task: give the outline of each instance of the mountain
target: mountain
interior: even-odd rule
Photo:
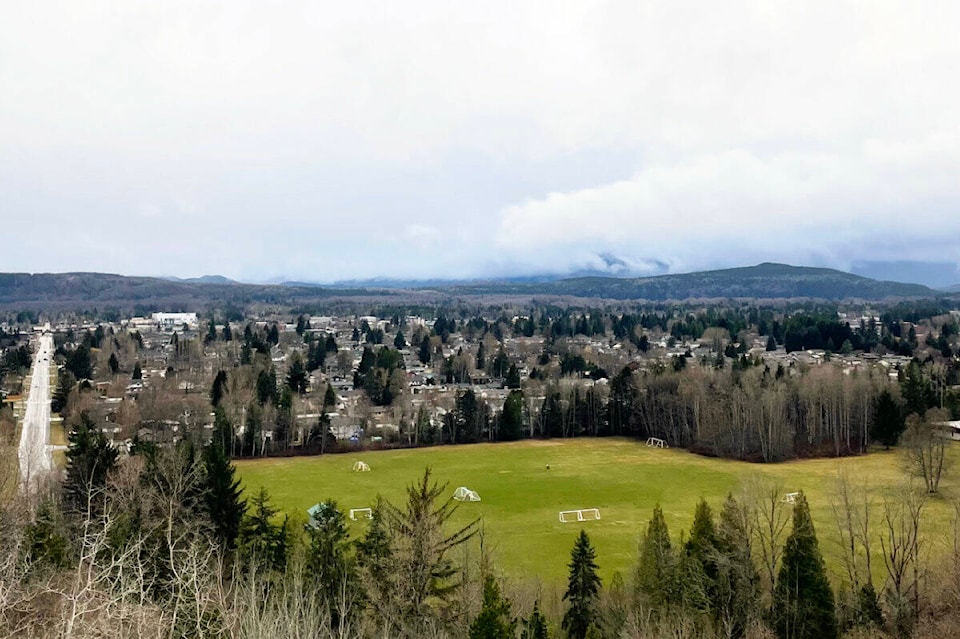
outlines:
[[[935,296],[937,292],[922,285],[875,280],[832,269],[803,267],[772,263],[764,263],[756,266],[638,278],[587,277],[573,278],[538,284],[480,283],[452,288],[460,294],[533,294],[614,299],[640,299],[653,301],[678,300],[701,298],[745,298],[778,299],[786,298],[849,299],[877,300],[891,298]]]
[[[960,293],[960,283],[958,283],[953,285],[944,287],[938,290],[949,293]]]
[[[143,313],[152,310],[194,310],[227,304],[241,306],[257,303],[294,306],[346,298],[367,302],[396,301],[433,304],[454,298],[485,296],[595,298],[625,300],[630,299],[655,301],[716,298],[782,299],[792,298],[880,300],[890,298],[933,297],[943,294],[921,285],[879,281],[831,269],[801,267],[765,262],[757,266],[636,278],[590,276],[542,281],[534,278],[456,283],[448,281],[404,281],[408,288],[397,289],[383,285],[390,280],[378,280],[379,286],[336,288],[304,283],[289,282],[282,285],[258,285],[238,283],[218,276],[181,280],[93,273],[34,274],[18,273],[0,274],[0,307],[9,308],[67,309],[114,308]]]
[[[192,310],[211,305],[260,303],[288,305],[331,297],[331,290],[317,287],[306,288],[230,283],[187,281],[174,281],[169,279],[97,273],[62,273],[56,274],[0,273],[0,306],[57,309],[79,309],[97,306],[146,312],[150,310]],[[336,296],[369,295],[367,291],[337,290]]]

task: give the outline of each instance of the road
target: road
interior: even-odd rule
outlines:
[[[51,336],[45,334],[38,339],[31,376],[31,382],[27,404],[22,423],[21,436],[18,453],[19,460],[21,489],[29,491],[35,490],[41,480],[53,470],[54,466],[49,442],[50,422],[51,417],[49,371],[50,361],[53,355],[53,341]]]

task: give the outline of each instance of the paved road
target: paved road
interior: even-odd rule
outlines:
[[[21,438],[18,452],[20,471],[20,484],[22,489],[33,490],[45,476],[51,472],[54,467],[49,442],[50,422],[51,418],[49,372],[50,360],[53,355],[53,341],[51,335],[42,335],[38,341],[32,369],[30,389],[21,429]]]

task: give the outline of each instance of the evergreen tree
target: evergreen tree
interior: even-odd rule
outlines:
[[[240,480],[234,477],[235,470],[222,447],[215,440],[204,449],[202,458],[205,472],[206,486],[204,497],[207,513],[213,526],[215,535],[224,548],[231,549],[235,547],[246,505],[241,497]]]
[[[515,363],[511,363],[508,370],[505,380],[505,386],[509,389],[519,389],[521,385],[521,380],[519,371]]]
[[[306,393],[308,381],[306,370],[302,359],[298,353],[294,353],[292,357],[286,380],[287,386],[291,391],[302,395]]]
[[[406,341],[404,336],[402,330],[398,330],[396,335],[394,339],[394,346],[397,350],[401,350],[407,347]]]
[[[272,366],[269,371],[265,370],[261,370],[258,374],[256,385],[256,390],[257,402],[262,406],[269,402],[276,404],[279,400],[276,373]]]
[[[64,369],[59,372],[57,387],[52,396],[51,403],[51,411],[62,415],[66,407],[69,396],[75,385],[77,380],[69,370]]]
[[[589,630],[594,624],[597,614],[596,608],[601,584],[600,578],[597,574],[598,566],[595,561],[595,552],[585,531],[581,530],[572,550],[569,571],[568,587],[563,597],[569,606],[563,618],[561,626],[571,639],[585,639]]]
[[[219,407],[226,391],[227,375],[225,371],[220,370],[215,377],[211,387],[210,397],[211,405],[215,408]]]
[[[757,611],[760,596],[759,577],[752,560],[751,535],[748,511],[729,494],[721,510],[716,539],[718,572],[714,602],[715,620],[718,626],[725,629],[729,637],[736,639],[744,636],[750,621]]]
[[[234,433],[233,426],[222,407],[217,407],[214,412],[214,425],[211,444],[219,446],[223,451],[229,455],[233,450],[234,438]]]
[[[767,340],[766,347],[766,351],[777,351],[777,344],[775,339],[773,335],[769,335]]]
[[[476,357],[476,367],[478,371],[484,371],[486,367],[485,346],[484,342],[481,340],[478,346]]]
[[[204,343],[208,344],[216,341],[217,337],[217,333],[216,326],[214,319],[210,318],[207,331],[204,337]]]
[[[108,360],[108,365],[112,375],[118,374],[120,367],[119,360],[115,352],[111,354]]]
[[[137,361],[134,366],[131,378],[134,381],[138,381],[142,379],[142,370],[141,365],[139,361]]]
[[[87,413],[83,412],[80,416],[80,424],[68,435],[68,448],[66,452],[67,464],[64,486],[67,506],[77,512],[92,514],[98,513],[103,501],[103,491],[106,486],[108,474],[116,465],[118,453],[94,423]]]
[[[691,591],[685,599],[698,608],[705,609],[710,606],[715,599],[715,592],[717,573],[716,550],[717,540],[716,530],[711,509],[702,497],[697,505],[689,538],[684,547],[684,552],[690,564],[685,567],[689,575],[683,579],[681,586],[689,587]]]
[[[319,503],[306,527],[309,539],[309,545],[307,553],[307,568],[315,580],[329,608],[332,617],[336,617],[338,612],[334,604],[345,586],[350,592],[356,589],[356,572],[352,558],[348,555],[349,541],[346,518],[333,499],[328,499]]]
[[[536,600],[530,618],[525,621],[521,635],[521,639],[548,639],[548,633],[546,620],[539,609],[539,600]]]
[[[429,337],[425,336],[421,340],[418,352],[418,358],[421,363],[427,366],[431,361],[432,356]]]
[[[277,512],[269,503],[269,499],[266,489],[262,487],[252,498],[246,514],[243,518],[238,537],[238,544],[241,560],[247,563],[256,562],[268,569],[282,571],[286,565],[288,545],[287,519],[280,525],[274,524],[273,519]]]
[[[324,408],[337,405],[337,397],[336,393],[333,388],[332,383],[328,382],[324,396],[323,403]]]
[[[833,639],[839,635],[833,594],[827,576],[826,570],[805,496],[801,493],[796,502],[793,512],[792,530],[785,544],[782,562],[774,593],[772,613],[776,632],[783,639]]]
[[[641,543],[635,586],[639,595],[644,596],[654,605],[662,605],[668,601],[669,587],[672,582],[675,563],[667,526],[660,505],[656,504]]]
[[[383,501],[378,497],[372,509],[370,522],[364,537],[355,543],[357,563],[364,576],[364,583],[367,584],[366,596],[374,609],[391,609],[395,607],[399,588],[395,552],[392,535],[386,515]],[[395,634],[400,635],[397,628],[392,628]]]
[[[874,415],[870,430],[870,435],[872,439],[881,443],[888,449],[897,444],[906,427],[902,409],[889,390],[884,389],[877,398]]]
[[[458,508],[458,502],[453,500],[446,484],[438,485],[431,480],[431,470],[427,467],[421,480],[407,487],[407,502],[403,510],[388,502],[384,502],[384,513],[395,542],[397,579],[404,584],[406,595],[403,602],[405,620],[415,626],[434,615],[434,602],[445,602],[460,586],[459,571],[447,554],[470,539],[477,531],[479,520],[475,520],[449,534],[444,528]]]
[[[487,575],[484,580],[483,591],[483,601],[480,613],[470,626],[468,639],[515,639],[516,620],[511,619],[511,605],[508,599],[502,596],[497,582],[491,575]]]
[[[505,400],[500,422],[499,437],[500,441],[512,441],[520,439],[523,434],[523,392],[518,390],[512,390]]]

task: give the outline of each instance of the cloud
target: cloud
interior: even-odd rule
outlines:
[[[740,264],[763,259],[848,265],[853,258],[896,259],[929,259],[932,249],[938,258],[960,260],[960,216],[954,214],[960,201],[960,186],[952,175],[958,164],[958,131],[953,129],[919,143],[870,140],[847,154],[802,152],[761,155],[741,149],[696,157],[683,162],[646,166],[630,179],[585,189],[557,193],[505,207],[496,240],[501,251],[542,255],[549,259],[605,247],[617,254],[639,252],[666,261],[673,270]]]
[[[0,41],[0,215],[41,224],[47,250],[37,250],[36,229],[14,224],[0,270],[106,269],[186,275],[223,271],[233,277],[477,276],[579,270],[646,272],[770,259],[828,263],[930,252],[956,260],[958,136],[960,5],[952,2],[828,1],[786,3],[605,0],[560,4],[552,1],[456,3],[428,0],[341,3],[172,0],[160,3],[50,0],[4,7]],[[99,228],[88,239],[62,232],[92,219]]]

